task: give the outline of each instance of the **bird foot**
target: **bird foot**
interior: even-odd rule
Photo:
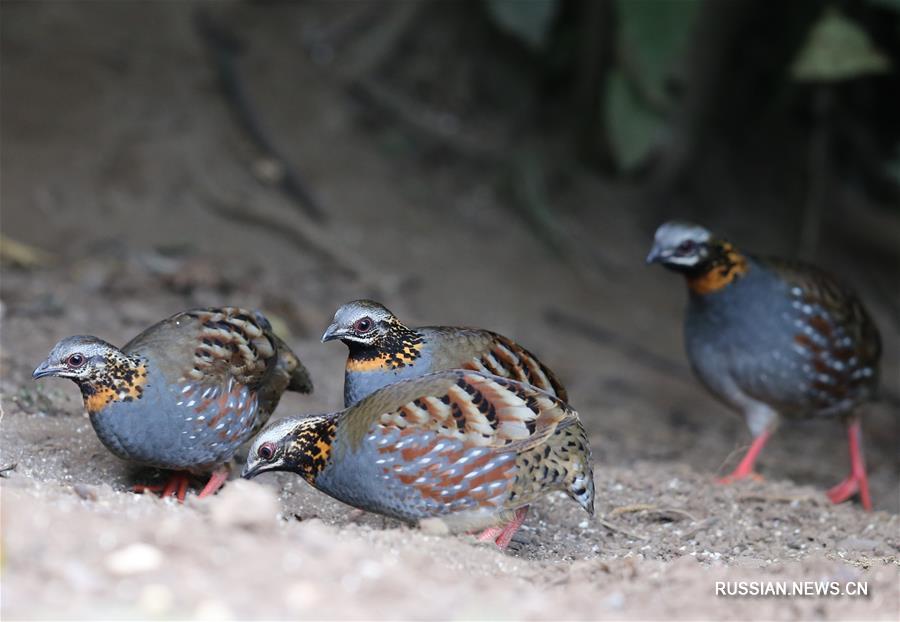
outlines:
[[[185,498],[190,479],[188,473],[176,472],[170,478],[165,485],[134,485],[133,490],[137,493],[156,493],[162,498],[173,496],[177,499],[179,503],[183,503]]]
[[[514,535],[521,526],[524,521],[528,511],[528,505],[516,510],[515,516],[512,521],[503,526],[489,527],[476,537],[477,541],[484,542],[493,540],[499,549],[503,550],[508,547]]]
[[[135,485],[132,490],[136,493],[151,493],[158,494],[162,499],[173,495],[179,503],[184,503],[191,476],[188,472],[175,472],[165,484],[147,485]],[[229,471],[226,465],[214,470],[206,484],[198,494],[198,499],[210,496],[219,490],[228,479]]]
[[[864,494],[860,480],[856,475],[850,475],[840,483],[829,489],[826,493],[830,501],[835,504],[840,504],[850,499],[859,494],[861,498],[862,504],[865,510],[872,511],[871,501],[869,497],[867,482],[864,483],[865,489]]]
[[[207,483],[198,495],[198,498],[202,498],[210,496],[219,490],[227,480],[230,472],[227,466],[223,466],[213,471]]]

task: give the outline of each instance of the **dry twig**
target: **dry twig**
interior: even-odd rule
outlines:
[[[599,524],[611,531],[620,533],[634,539],[643,540],[648,540],[649,538],[630,531],[622,527],[616,525],[602,518],[598,517],[596,519]]]

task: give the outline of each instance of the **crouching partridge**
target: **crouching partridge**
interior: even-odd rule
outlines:
[[[472,371],[451,370],[397,382],[379,390],[339,413],[282,419],[265,428],[253,442],[242,476],[248,479],[267,471],[294,471],[319,490],[347,504],[411,523],[438,516],[454,532],[485,529],[479,539],[493,540],[503,549],[525,518],[528,505],[550,491],[562,490],[593,515],[594,488],[590,446],[577,413],[554,396],[517,381]]]
[[[879,332],[858,298],[822,271],[800,263],[747,256],[698,225],[671,221],[658,228],[648,262],[657,262],[686,276],[689,298],[685,327],[686,350],[695,373],[713,394],[743,414],[755,439],[745,457],[725,482],[752,476],[755,460],[778,423],[779,417],[843,417],[848,426],[851,474],[827,493],[834,503],[842,502],[857,494],[867,511],[871,506],[856,408],[874,396],[878,381],[880,342]]]
[[[72,379],[80,388],[93,427],[103,444],[118,457],[138,464],[177,471],[165,487],[136,487],[136,490],[160,490],[164,496],[175,495],[183,502],[191,474],[213,473],[199,497],[214,493],[228,477],[226,464],[241,445],[268,420],[285,390],[311,393],[312,385],[306,370],[289,348],[274,334],[268,321],[259,313],[230,307],[184,311],[145,330],[120,349],[93,336],[74,336],[61,340],[33,373],[34,379],[55,376]]]
[[[356,300],[339,308],[322,338],[323,342],[340,339],[348,346],[349,353],[346,365],[344,390],[345,406],[349,406],[376,390],[401,379],[417,377],[432,372],[453,369],[465,369],[497,375],[530,384],[557,397],[564,402],[568,399],[564,388],[552,371],[520,345],[501,335],[485,330],[472,328],[438,327],[409,328],[403,324],[385,306],[370,300]]]

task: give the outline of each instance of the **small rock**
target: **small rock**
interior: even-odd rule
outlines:
[[[161,566],[163,559],[163,553],[155,547],[144,543],[133,543],[108,555],[105,561],[105,567],[111,574],[122,576],[138,574],[155,570]]]
[[[153,583],[145,586],[141,591],[138,598],[138,607],[143,611],[154,616],[161,616],[167,613],[171,609],[174,598],[172,592],[167,586],[161,584]]]
[[[277,496],[271,488],[245,480],[240,479],[229,482],[223,490],[209,501],[210,518],[214,524],[220,527],[236,526],[246,528],[254,528],[265,527],[273,525],[281,509]]]
[[[73,490],[81,499],[91,501],[96,501],[98,497],[95,488],[86,484],[80,483],[73,484]]]
[[[234,619],[234,614],[228,606],[228,605],[220,601],[210,600],[206,600],[199,603],[194,612],[193,617],[198,620],[227,620]]]
[[[420,520],[418,524],[419,528],[424,534],[431,535],[445,535],[449,534],[449,528],[446,523],[439,517],[433,517]]]
[[[608,596],[605,600],[605,604],[610,608],[615,610],[619,610],[623,608],[625,601],[625,596],[619,591],[615,591]]]
[[[316,606],[322,601],[324,596],[311,581],[301,581],[288,586],[284,593],[284,601],[288,608],[297,613],[306,613],[311,608]]]

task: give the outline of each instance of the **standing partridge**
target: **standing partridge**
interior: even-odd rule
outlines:
[[[743,413],[754,439],[750,449],[726,482],[753,476],[754,462],[781,417],[842,417],[848,424],[851,476],[827,492],[834,504],[858,494],[867,511],[871,504],[861,444],[861,430],[855,409],[874,396],[878,381],[880,338],[876,327],[856,296],[819,269],[796,262],[758,258],[742,254],[730,243],[713,237],[704,227],[681,222],[669,222],[658,228],[647,263],[657,262],[684,275],[690,292],[685,327],[686,352],[696,374],[706,387],[724,402]]]
[[[528,505],[550,491],[564,491],[592,515],[594,492],[590,446],[577,413],[560,400],[530,385],[479,372],[452,369],[401,381],[378,390],[342,412],[314,416],[286,418],[270,425],[254,440],[242,476],[248,479],[267,471],[289,471],[298,474],[317,489],[349,505],[412,523],[439,516],[451,531],[485,530],[478,539],[493,540],[503,549],[526,517]]]
[[[346,304],[338,309],[331,324],[322,337],[323,342],[340,339],[348,346],[349,352],[345,370],[344,400],[347,407],[376,390],[402,379],[416,377],[433,372],[452,369],[466,369],[492,374],[530,384],[559,398],[563,402],[567,401],[566,391],[553,372],[520,345],[501,335],[483,329],[446,327],[408,328],[380,303],[368,300],[357,300]]]
[[[134,487],[138,490],[161,490],[163,496],[174,495],[182,502],[189,482],[188,474],[213,473],[199,496],[204,497],[217,491],[228,477],[227,463],[239,447],[266,423],[286,389],[306,393],[313,391],[307,371],[287,346],[273,333],[270,324],[261,313],[230,307],[184,311],[143,331],[121,349],[93,336],[74,336],[61,340],[32,374],[35,379],[50,376],[69,378],[79,385],[90,420],[100,440],[114,455],[138,464],[176,471],[165,487]]]

